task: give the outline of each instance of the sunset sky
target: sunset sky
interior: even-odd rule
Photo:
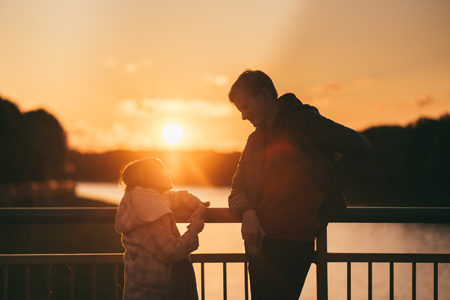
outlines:
[[[404,125],[423,117],[437,118],[450,111],[450,0],[417,0],[377,1],[345,0],[216,1],[196,0],[189,1],[59,0],[0,0],[0,96],[14,102],[22,112],[42,108],[56,116],[67,132],[70,147],[83,151],[101,151],[117,149],[164,149],[241,151],[252,127],[228,101],[227,94],[231,85],[240,73],[246,68],[263,70],[271,76],[280,95],[292,91],[304,102],[317,106],[323,115],[360,131],[376,125]],[[170,123],[177,123],[183,128],[184,136],[179,144],[169,145],[162,137],[163,127]]]

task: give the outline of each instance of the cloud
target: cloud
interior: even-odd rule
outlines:
[[[346,86],[342,84],[336,83],[328,83],[330,84],[326,84],[321,87],[321,92],[324,93],[329,93],[340,92],[344,90]]]
[[[217,85],[219,86],[223,86],[227,85],[229,81],[228,77],[224,75],[220,75],[204,74],[201,79],[202,79],[202,82],[209,84]]]
[[[371,111],[375,112],[386,113],[391,113],[402,114],[406,112],[413,113],[429,111],[430,113],[433,109],[433,105],[435,107],[441,102],[437,98],[428,94],[418,99],[411,100],[405,101],[389,101],[379,102],[375,104],[371,105]]]
[[[415,106],[421,107],[425,107],[433,104],[436,103],[436,99],[432,96],[430,95],[426,95],[421,98],[417,100],[414,101]]]
[[[145,118],[149,117],[152,113],[152,111],[142,107],[137,100],[131,99],[126,99],[121,101],[116,109],[116,112],[118,116],[128,116],[140,118]]]
[[[105,67],[112,68],[116,68],[118,65],[118,61],[116,59],[110,58],[109,59],[105,59],[103,63]]]
[[[133,73],[137,71],[138,67],[135,63],[128,63],[130,64],[126,64],[125,68],[125,72],[128,73]]]
[[[120,102],[115,112],[120,116],[147,118],[155,115],[176,115],[193,116],[203,118],[223,118],[232,115],[234,111],[232,106],[226,101],[222,102],[214,101],[210,101],[199,99],[188,100],[182,99],[158,98],[151,99],[126,99]]]
[[[332,101],[330,98],[324,97],[315,97],[317,98],[304,99],[306,100],[301,102],[312,104],[315,106],[319,107],[322,109],[326,107],[328,107],[327,108],[332,106]]]
[[[313,87],[310,90],[311,93],[316,94],[326,94],[343,92],[357,88],[365,87],[371,85],[373,82],[373,80],[368,78],[358,78],[351,81],[352,82],[342,83],[337,83],[339,82],[321,84],[321,85]]]
[[[373,79],[367,78],[356,78],[358,79],[354,79],[353,82],[352,81],[354,87],[364,87],[372,85],[374,83]]]
[[[152,66],[153,62],[154,61],[150,58],[145,58],[141,63],[142,67],[144,67],[144,68]]]
[[[117,59],[113,58],[108,58],[103,61],[103,65],[108,68],[114,69],[117,68],[120,70],[122,70],[126,73],[134,73],[138,71],[152,66],[154,61],[150,58],[146,58],[142,60],[135,62],[124,63],[120,63]]]
[[[388,113],[393,113],[401,111],[404,111],[404,109],[403,105],[399,104],[383,103],[375,103],[371,105],[370,106],[369,110],[373,112],[385,114]]]
[[[120,123],[114,123],[108,128],[103,128],[97,127],[85,120],[77,120],[77,121],[67,126],[66,130],[68,131],[69,143],[69,147],[82,151],[104,151],[110,149],[115,149],[128,146],[129,142],[130,133],[126,126]]]

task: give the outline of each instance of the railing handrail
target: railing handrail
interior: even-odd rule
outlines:
[[[402,207],[350,207],[335,215],[337,216],[330,221],[334,223],[450,223],[450,207],[410,207],[406,208]]]
[[[438,263],[450,263],[450,254],[411,254],[327,253],[327,229],[317,239],[316,261],[317,269],[317,299],[328,299],[328,275],[327,266],[329,262],[347,262],[349,287],[350,286],[351,262],[369,262],[370,271],[372,262],[390,262],[390,287],[391,299],[393,299],[393,268],[394,262],[413,262],[413,269],[416,262],[434,262],[434,289],[435,299],[437,299],[437,270]],[[0,224],[6,224],[39,223],[43,224],[72,223],[114,223],[117,210],[117,207],[59,207],[45,208],[39,207],[33,208],[9,207],[0,209]],[[450,207],[419,208],[355,207],[350,207],[336,215],[331,222],[340,223],[441,223],[450,224]],[[16,264],[55,264],[59,263],[68,264],[86,263],[90,264],[115,263],[116,282],[117,280],[117,265],[122,261],[122,254],[116,253],[85,253],[83,254],[0,254],[0,265]],[[224,262],[224,287],[226,287],[226,267],[225,262],[247,262],[245,254],[241,253],[234,254],[192,254],[193,262],[202,262],[202,299],[204,299],[203,262]],[[208,208],[205,218],[207,223],[236,223],[241,221],[232,215],[228,208]],[[191,213],[187,210],[175,212],[175,220],[180,223],[186,223]],[[371,272],[369,278],[369,296],[371,293]],[[248,288],[246,287],[246,299],[248,299]],[[226,288],[224,288],[224,299],[226,299]],[[116,300],[118,294],[116,285]],[[348,294],[351,290],[348,286]]]
[[[0,224],[44,223],[114,223],[117,210],[117,207],[30,207],[5,207],[0,209]],[[228,208],[208,208],[205,218],[206,223],[235,223],[240,221],[232,215]],[[191,212],[182,209],[175,211],[175,218],[178,223],[186,223],[190,216]]]
[[[60,253],[56,254],[0,254],[0,265],[30,265],[37,264],[41,265],[64,264],[119,264],[123,263],[123,253],[77,253],[63,254]]]
[[[123,253],[75,253],[65,254],[59,253],[57,254],[0,254],[0,265],[31,265],[35,264],[39,265],[66,264],[123,264]],[[243,262],[247,261],[246,255],[243,253],[194,253],[190,255],[192,262],[215,263],[222,263],[225,261],[228,263],[239,262]]]
[[[35,207],[31,208],[27,207],[5,207],[0,209],[0,224],[46,223],[114,223],[117,207]],[[409,208],[387,207],[350,207],[338,214],[330,221],[334,223],[450,223],[450,207],[419,207]],[[228,208],[208,208],[205,218],[206,223],[236,223],[241,222],[230,211]],[[186,223],[190,215],[189,211],[183,210],[175,212],[176,221],[180,223]]]

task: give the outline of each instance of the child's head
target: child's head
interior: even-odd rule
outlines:
[[[120,185],[126,188],[133,188],[137,186],[148,188],[154,188],[160,192],[164,192],[169,190],[173,187],[171,179],[171,172],[167,170],[160,159],[152,157],[142,159],[130,162],[122,169],[119,184]]]

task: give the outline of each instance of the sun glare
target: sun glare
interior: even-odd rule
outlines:
[[[163,138],[167,143],[172,144],[176,144],[180,142],[182,140],[183,136],[183,130],[180,125],[173,123],[172,123],[165,126],[162,133]]]

